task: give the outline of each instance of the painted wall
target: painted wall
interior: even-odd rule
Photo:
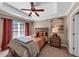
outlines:
[[[44,27],[50,27],[50,21],[48,20],[44,20],[42,21],[38,21],[34,23],[34,28],[44,28],[42,27],[46,28]]]
[[[64,20],[64,36],[63,43],[67,48],[68,46],[68,39],[67,35],[68,31],[67,24],[67,17],[65,15]]]
[[[3,33],[3,21],[0,17],[0,50],[1,48],[2,39]]]
[[[44,21],[40,21],[34,22],[34,34],[35,32],[35,28],[49,28],[48,31],[50,30],[50,20],[42,20]],[[49,33],[48,32],[48,34],[49,34]]]
[[[35,34],[34,33],[34,24],[35,23],[31,22],[29,24],[29,35]]]

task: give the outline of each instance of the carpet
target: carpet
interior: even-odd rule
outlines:
[[[70,55],[67,49],[67,48],[64,47],[58,48],[51,46],[48,44],[46,44],[41,50],[39,54],[38,53],[38,57],[75,57],[71,55]],[[8,54],[7,57],[12,57],[12,55],[10,54]]]
[[[70,55],[67,49],[67,48],[64,47],[58,48],[51,46],[48,44],[46,44],[41,51],[38,56],[39,57],[72,57],[74,56]]]

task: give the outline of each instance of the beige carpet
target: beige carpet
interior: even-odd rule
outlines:
[[[38,56],[39,57],[73,57],[73,56],[69,54],[68,50],[64,47],[63,47],[59,49],[60,48],[53,47],[48,44],[46,44],[41,51]]]
[[[4,57],[8,55],[9,50],[7,49],[8,50],[0,51],[0,57]]]
[[[69,54],[68,50],[64,47],[61,48],[61,49],[54,47],[53,47],[48,44],[46,44],[41,50],[39,54],[38,53],[38,57],[73,57],[73,56]],[[7,55],[7,57],[12,57],[12,55]],[[2,56],[2,55],[1,54],[1,56]]]

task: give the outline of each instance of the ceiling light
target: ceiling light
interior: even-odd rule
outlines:
[[[35,15],[34,11],[33,13],[32,11],[32,15]]]

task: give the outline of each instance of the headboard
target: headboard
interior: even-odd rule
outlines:
[[[48,28],[35,28],[35,33],[38,32],[46,32],[48,35]]]

